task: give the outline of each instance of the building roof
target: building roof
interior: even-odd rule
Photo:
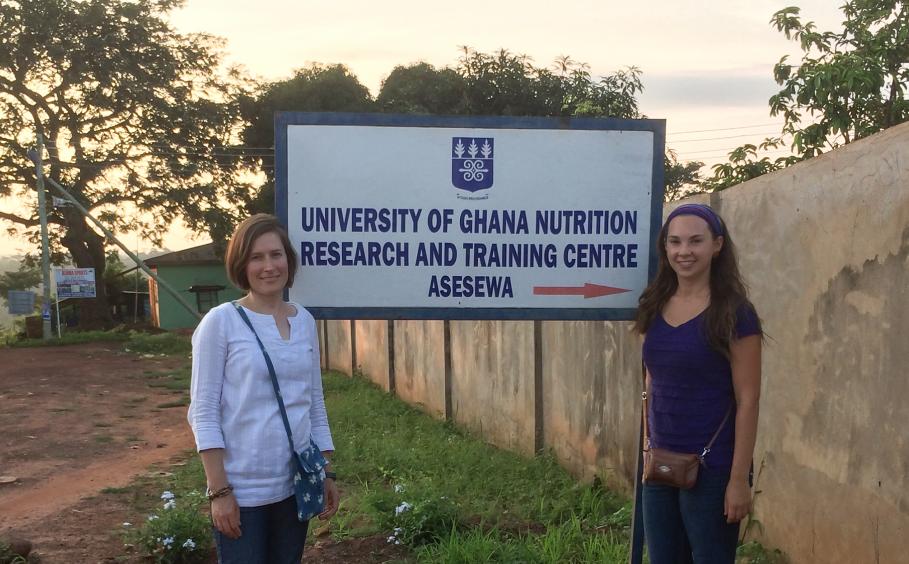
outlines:
[[[149,258],[144,261],[148,267],[186,265],[215,264],[221,264],[223,260],[216,256],[214,243],[210,243]]]

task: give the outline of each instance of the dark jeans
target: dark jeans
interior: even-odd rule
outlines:
[[[734,564],[739,530],[739,523],[728,524],[723,513],[726,486],[729,479],[729,469],[710,469],[701,467],[696,486],[688,491],[668,486],[643,484],[643,509],[644,531],[651,564]]]
[[[217,551],[219,564],[299,564],[301,561],[309,522],[298,522],[295,497],[291,496],[283,501],[259,507],[240,507],[241,535],[238,539],[231,539],[214,529],[214,538]]]

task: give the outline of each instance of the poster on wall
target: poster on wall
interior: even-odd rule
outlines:
[[[300,271],[289,297],[323,319],[630,319],[655,264],[651,241],[659,227],[663,193],[664,120],[645,120],[412,116],[369,114],[276,113],[276,207],[298,254]]]

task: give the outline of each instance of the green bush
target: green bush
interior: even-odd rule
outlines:
[[[27,564],[28,560],[17,554],[13,553],[12,549],[7,544],[0,542],[0,564]]]
[[[198,491],[188,493],[179,499],[171,491],[164,491],[162,495],[163,507],[148,516],[146,522],[127,533],[127,539],[137,546],[142,554],[158,564],[190,564],[207,562],[212,548],[210,521],[201,510],[207,498]]]
[[[373,505],[379,518],[379,524],[386,530],[390,530],[391,534],[387,539],[389,543],[401,544],[413,547],[434,542],[447,536],[460,525],[459,512],[457,505],[445,496],[438,497],[430,495],[408,495],[403,486],[397,486],[395,495],[391,496],[379,494],[373,498]]]

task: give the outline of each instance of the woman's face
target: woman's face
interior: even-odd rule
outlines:
[[[722,247],[723,241],[722,236],[714,237],[706,221],[698,216],[690,215],[679,215],[672,219],[668,227],[666,246],[667,256],[671,267],[680,279],[694,280],[703,277],[709,277],[710,268],[712,260],[719,252]]]
[[[278,234],[274,232],[269,232],[263,234],[253,241],[246,267],[246,273],[251,293],[263,295],[281,294],[287,283],[288,277],[288,267],[287,258],[284,247]]]

